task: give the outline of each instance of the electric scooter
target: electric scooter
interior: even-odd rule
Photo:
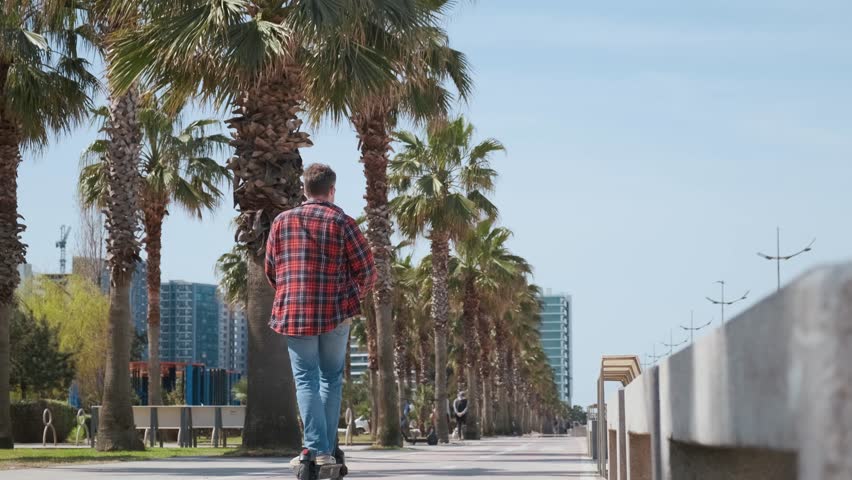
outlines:
[[[348,469],[345,463],[345,453],[339,448],[339,444],[336,444],[333,456],[336,460],[336,464],[324,465],[317,465],[315,456],[308,448],[303,448],[299,458],[301,463],[294,467],[294,472],[298,480],[321,480],[325,479],[334,480],[339,480],[348,474]]]

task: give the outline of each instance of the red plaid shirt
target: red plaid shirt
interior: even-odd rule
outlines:
[[[329,202],[309,200],[300,207],[281,213],[273,223],[267,244],[265,273],[276,291],[270,323],[271,328],[281,334],[291,336],[315,336],[334,330],[342,321],[361,314],[360,300],[372,287],[376,278],[373,256],[368,243],[355,221],[335,205]]]

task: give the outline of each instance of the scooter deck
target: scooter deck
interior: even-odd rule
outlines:
[[[316,476],[317,480],[322,480],[326,479],[335,480],[342,478],[341,471],[343,464],[333,464],[331,465],[324,465],[320,466],[317,477]],[[303,465],[293,467],[294,474],[298,475],[300,467],[301,469]]]

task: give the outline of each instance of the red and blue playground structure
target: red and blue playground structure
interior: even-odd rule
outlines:
[[[179,381],[182,382],[184,393],[184,405],[240,405],[235,399],[231,388],[241,379],[241,373],[217,368],[207,368],[205,364],[197,363],[171,362],[161,362],[160,369],[160,378],[163,394],[171,393],[177,388]],[[147,362],[131,362],[130,366],[132,387],[143,405],[147,405],[148,393],[150,378]]]

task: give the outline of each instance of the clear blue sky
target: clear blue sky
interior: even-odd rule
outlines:
[[[756,250],[774,250],[776,225],[782,226],[782,248],[798,248],[818,236],[815,251],[782,267],[785,282],[811,266],[852,258],[852,225],[849,221],[852,171],[852,55],[852,2],[835,0],[807,2],[780,0],[689,2],[676,1],[610,2],[488,0],[462,4],[449,26],[454,46],[468,53],[475,70],[476,90],[472,102],[459,110],[469,116],[482,136],[493,136],[506,143],[508,154],[495,159],[502,176],[496,196],[504,224],[516,231],[511,246],[535,265],[535,280],[544,287],[574,295],[574,402],[585,405],[593,402],[595,371],[601,354],[646,353],[668,337],[669,328],[687,322],[692,308],[698,320],[718,319],[718,312],[703,297],[718,294],[714,280],[727,279],[732,295],[751,288],[750,298],[733,309],[733,314],[775,290],[775,266],[755,255]],[[28,153],[20,174],[20,205],[27,224],[28,261],[39,271],[58,270],[58,251],[54,246],[61,224],[77,225],[74,189],[79,153],[95,134],[84,128],[58,141],[38,158]],[[214,216],[199,224],[176,211],[167,221],[164,235],[163,278],[214,283],[213,263],[232,243],[230,200]],[[304,152],[305,160],[331,163],[339,172],[339,203],[354,215],[362,210],[364,182],[351,127],[325,127],[312,135],[317,146]]]

